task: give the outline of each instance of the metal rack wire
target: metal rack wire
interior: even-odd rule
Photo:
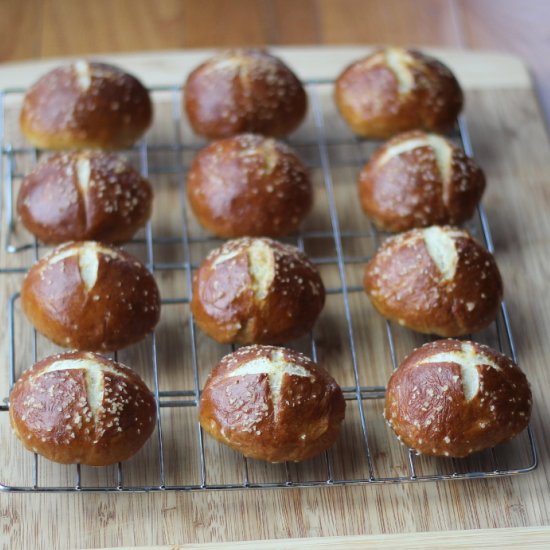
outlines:
[[[359,268],[370,258],[368,253],[345,254],[344,239],[363,239],[376,244],[384,237],[365,221],[365,230],[342,230],[333,177],[334,160],[331,155],[331,148],[345,146],[354,150],[354,157],[344,162],[357,171],[366,160],[365,142],[350,136],[329,139],[321,91],[332,83],[321,79],[307,82],[311,106],[310,123],[315,135],[315,140],[292,138],[290,144],[299,148],[310,148],[316,151],[312,167],[319,171],[327,201],[329,225],[321,230],[306,230],[289,240],[304,250],[311,241],[330,241],[334,254],[313,256],[313,263],[334,268],[339,284],[327,287],[327,294],[340,299],[346,326],[344,343],[350,359],[345,366],[354,384],[342,387],[349,410],[353,407],[355,417],[347,422],[356,422],[360,444],[354,447],[352,459],[363,464],[362,475],[338,475],[332,450],[316,461],[313,475],[297,475],[294,465],[286,464],[278,468],[273,480],[255,481],[251,475],[252,461],[232,455],[230,460],[241,461],[241,479],[237,481],[211,482],[205,454],[206,443],[198,422],[193,421],[196,473],[191,483],[172,483],[166,465],[166,430],[163,426],[163,412],[172,409],[197,407],[200,394],[199,352],[194,322],[190,312],[186,320],[190,343],[191,383],[182,388],[161,389],[158,376],[164,366],[159,364],[159,342],[155,333],[148,341],[148,367],[157,405],[158,421],[154,444],[158,467],[154,483],[126,483],[125,478],[126,464],[118,464],[115,470],[113,483],[83,483],[82,466],[66,466],[74,482],[42,484],[39,479],[40,456],[34,455],[31,466],[30,483],[18,484],[5,478],[0,467],[0,491],[10,492],[107,491],[194,491],[205,490],[279,488],[469,479],[508,476],[532,471],[537,465],[537,452],[533,434],[529,428],[520,445],[520,463],[511,467],[502,465],[499,448],[487,452],[479,463],[452,459],[433,459],[433,471],[419,471],[418,458],[412,450],[405,450],[404,471],[397,475],[378,475],[376,464],[379,454],[373,445],[371,412],[365,412],[365,403],[384,400],[384,385],[362,385],[357,346],[357,328],[351,305],[351,297],[363,291],[361,286],[348,283],[349,269]],[[195,244],[214,244],[217,240],[204,234],[191,234],[185,198],[185,174],[187,167],[183,157],[199,148],[201,144],[182,135],[181,90],[178,86],[152,89],[167,96],[171,111],[173,139],[160,143],[141,142],[131,151],[144,176],[151,178],[168,174],[177,181],[180,206],[181,227],[179,235],[157,236],[150,222],[142,236],[131,243],[143,248],[147,266],[156,275],[163,273],[184,279],[186,291],[175,297],[163,297],[163,307],[189,304],[192,274],[197,265],[191,250]],[[30,238],[21,240],[14,214],[14,182],[23,177],[17,159],[23,158],[33,164],[37,161],[37,151],[24,145],[14,145],[6,129],[7,99],[22,98],[23,90],[4,90],[0,95],[0,128],[2,189],[2,227],[5,265],[0,265],[0,279],[24,273],[45,247]],[[12,386],[22,368],[17,347],[18,293],[13,293],[7,302],[8,346],[8,387]],[[494,327],[499,347],[518,361],[506,305],[502,303],[499,318]],[[385,345],[393,367],[397,368],[396,327],[385,321]],[[493,252],[493,243],[486,214],[480,206],[478,223],[472,228],[483,238],[488,249]],[[469,156],[473,153],[465,121],[460,118],[454,136]],[[180,248],[182,259],[177,261],[157,261],[156,252],[164,244]],[[174,163],[151,165],[151,155],[165,152],[179,159]],[[314,361],[318,358],[318,340],[312,333],[307,346]],[[32,331],[32,362],[39,359],[37,335]],[[10,409],[7,396],[0,408],[4,413]]]

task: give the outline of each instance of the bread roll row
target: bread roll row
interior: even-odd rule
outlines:
[[[496,319],[503,292],[501,276],[493,256],[465,230],[446,226],[433,226],[428,228],[411,230],[387,240],[365,267],[364,285],[371,302],[382,315],[418,332],[443,336],[460,336],[481,330]],[[122,250],[92,241],[63,244],[34,265],[24,279],[21,294],[23,310],[37,329],[57,344],[92,351],[112,351],[138,341],[154,328],[159,319],[160,297],[154,278],[142,264]],[[209,254],[194,273],[191,306],[197,324],[214,339],[222,343],[284,343],[308,333],[324,306],[325,290],[318,270],[298,248],[265,238],[246,237],[229,241]]]
[[[25,96],[20,118],[22,132],[35,147],[50,149],[75,149],[90,148],[113,149],[128,147],[140,138],[152,122],[153,108],[147,91],[138,79],[116,67],[103,63],[80,60],[47,73],[32,86]],[[442,133],[452,127],[463,105],[463,95],[457,80],[449,69],[439,61],[418,51],[398,48],[384,48],[346,67],[336,80],[335,101],[344,119],[357,135],[373,138],[386,138],[404,131],[420,129]],[[273,137],[281,137],[295,130],[304,119],[307,109],[307,95],[301,82],[283,61],[263,50],[237,49],[220,53],[207,60],[190,73],[185,84],[183,104],[195,133],[208,139],[220,139],[243,133],[256,133]]]
[[[311,210],[313,202],[313,187],[307,168],[295,152],[284,143],[255,134],[242,134],[216,141],[201,150],[195,157],[188,174],[186,188],[188,201],[199,223],[210,232],[222,238],[249,237],[281,237],[297,231]],[[97,240],[116,243],[127,241],[146,223],[151,214],[153,192],[150,184],[122,157],[98,151],[78,151],[48,156],[25,178],[18,193],[17,210],[22,222],[28,230],[45,243],[57,244],[71,240]],[[417,227],[463,223],[472,216],[485,188],[485,179],[482,170],[456,146],[442,136],[415,131],[395,137],[377,150],[361,171],[358,180],[359,198],[364,211],[378,228],[388,231],[401,231]]]
[[[446,457],[464,457],[510,440],[528,426],[532,405],[532,395],[526,376],[512,360],[497,351],[473,342],[448,339],[429,343],[413,351],[389,378],[383,417],[401,442],[422,454]],[[302,354],[289,349],[263,345],[255,345],[242,348],[224,357],[208,376],[200,398],[199,419],[202,428],[214,438],[248,457],[271,462],[303,461],[329,449],[337,440],[345,414],[346,405],[342,390],[329,373]],[[68,352],[41,360],[20,377],[10,392],[10,421],[14,432],[26,448],[56,462],[103,466],[129,459],[144,445],[154,430],[158,406],[154,396],[137,374],[123,365],[91,352]]]

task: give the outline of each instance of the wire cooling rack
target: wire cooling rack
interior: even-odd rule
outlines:
[[[311,336],[291,344],[325,366],[340,381],[348,406],[342,435],[334,448],[305,463],[272,465],[249,460],[204,436],[195,417],[201,387],[209,370],[231,348],[218,345],[196,330],[189,308],[192,274],[206,253],[221,242],[203,232],[188,212],[185,200],[185,174],[194,153],[203,145],[190,131],[181,113],[181,87],[152,88],[156,109],[155,125],[144,140],[126,153],[156,188],[154,220],[125,248],[142,258],[158,280],[163,298],[163,318],[156,332],[142,343],[113,356],[137,369],[154,390],[159,418],[156,431],[145,447],[131,461],[108,468],[57,465],[24,450],[9,430],[7,414],[1,414],[2,458],[0,469],[0,491],[182,491],[277,488],[451,480],[508,476],[528,472],[537,467],[536,445],[530,428],[511,442],[465,459],[442,459],[419,456],[399,444],[381,417],[386,379],[402,357],[428,339],[384,320],[371,308],[360,283],[363,267],[384,237],[358,211],[355,182],[358,171],[378,144],[353,137],[336,115],[332,105],[330,80],[307,81],[311,109],[304,125],[289,141],[311,168],[316,190],[316,211],[301,233],[286,240],[305,250],[320,269],[327,288],[327,316],[322,315]],[[24,231],[14,213],[18,184],[38,159],[38,152],[26,144],[18,130],[17,115],[24,90],[1,91],[0,119],[2,196],[0,271],[7,314],[8,333],[4,348],[7,368],[0,381],[0,391],[6,396],[0,408],[3,413],[9,411],[8,391],[24,369],[58,349],[32,330],[20,311],[18,290],[22,276],[30,265],[49,250]],[[473,338],[496,347],[517,359],[507,308],[503,302],[496,323]],[[477,219],[467,225],[493,252],[493,243],[486,214],[480,206]],[[460,118],[451,136],[469,155],[473,154],[465,121]]]

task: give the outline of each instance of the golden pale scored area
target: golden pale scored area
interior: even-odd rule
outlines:
[[[127,379],[127,375],[121,371],[104,364],[98,363],[90,353],[87,359],[65,359],[56,361],[38,375],[31,378],[34,379],[43,376],[48,373],[60,371],[76,370],[80,370],[84,371],[86,382],[86,392],[88,404],[94,418],[101,409],[105,391],[105,375],[112,374]]]
[[[251,145],[245,141],[246,147],[238,152],[238,157],[245,159],[248,157],[259,157],[264,160],[264,165],[262,167],[262,175],[268,175],[272,173],[276,167],[280,159],[280,154],[275,140],[271,138],[264,138],[258,144]]]
[[[251,375],[266,374],[268,379],[275,418],[277,415],[281,400],[281,395],[282,383],[285,376],[296,376],[314,379],[312,373],[303,367],[286,361],[283,352],[278,350],[272,352],[270,357],[262,357],[256,358],[242,365],[230,373],[227,377],[237,377]]]
[[[397,81],[399,94],[404,95],[410,92],[414,86],[414,76],[410,68],[410,64],[412,64],[413,60],[409,54],[404,50],[397,48],[389,48],[384,51],[385,62],[395,75]]]
[[[446,206],[449,206],[450,187],[452,178],[452,161],[453,149],[450,143],[444,138],[436,134],[426,134],[425,136],[411,138],[387,148],[383,155],[378,160],[377,165],[380,167],[399,155],[409,152],[421,147],[430,147],[435,157],[441,182],[443,202]]]
[[[478,367],[481,365],[486,365],[499,371],[502,369],[491,359],[482,353],[469,343],[464,343],[460,350],[438,353],[419,362],[417,366],[426,364],[449,363],[454,363],[459,365],[461,370],[461,380],[466,401],[469,401],[475,397],[479,390],[479,374]]]
[[[88,210],[88,191],[92,183],[91,180],[91,166],[90,159],[84,155],[80,155],[76,162],[76,176],[77,174],[76,182],[78,187],[80,191],[81,196],[84,202],[86,211]]]
[[[91,86],[92,76],[90,64],[85,60],[77,60],[73,66],[79,87],[84,91],[88,89]]]
[[[441,279],[444,281],[452,280],[456,272],[458,261],[458,254],[456,249],[455,238],[466,236],[463,232],[450,230],[437,226],[432,226],[422,230],[422,234],[426,248],[428,253],[441,275]]]
[[[275,262],[273,252],[270,246],[262,240],[254,240],[248,249],[249,272],[252,282],[252,288],[254,295],[258,300],[262,300],[267,297],[269,290],[275,276],[275,271],[274,266]]]
[[[68,258],[78,256],[78,265],[81,278],[86,290],[89,291],[93,288],[97,280],[99,265],[99,255],[102,254],[114,258],[118,258],[121,256],[115,250],[105,247],[93,241],[87,241],[78,246],[70,247],[48,258],[45,268]]]
[[[269,293],[269,289],[275,277],[275,260],[273,250],[267,242],[261,239],[254,239],[250,240],[246,239],[241,246],[218,255],[211,264],[214,269],[221,264],[228,262],[240,255],[245,251],[248,258],[248,268],[251,281],[251,289],[256,299],[261,300],[265,299]]]

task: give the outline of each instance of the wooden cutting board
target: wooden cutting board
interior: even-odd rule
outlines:
[[[550,381],[546,361],[550,347],[547,335],[550,325],[549,302],[546,290],[550,274],[548,247],[550,239],[548,176],[550,169],[550,145],[527,71],[519,60],[505,55],[434,50],[457,74],[467,92],[466,113],[476,157],[487,173],[489,183],[484,202],[495,238],[496,256],[502,271],[521,364],[534,386],[534,427],[539,443],[541,465],[536,472],[514,478],[436,484],[321,488],[293,490],[141,494],[0,494],[3,543],[9,547],[80,548],[309,537],[534,526],[549,524],[548,475],[548,448],[543,428],[550,422],[550,412],[544,391]],[[205,52],[167,52],[104,57],[139,75],[149,85],[182,83],[187,72],[209,53]],[[290,48],[277,50],[303,78],[334,78],[344,65],[367,52],[367,48]],[[0,88],[26,86],[46,70],[59,64],[59,60],[0,67]],[[5,463],[25,463],[27,459],[14,447],[7,430],[2,432]],[[3,280],[2,301],[18,287],[20,274]],[[5,332],[1,335],[2,357],[6,357],[8,339]],[[28,353],[29,339],[21,338],[18,347]],[[16,113],[5,122],[16,125]],[[184,449],[176,460],[186,462]],[[53,467],[50,475],[60,475]]]

